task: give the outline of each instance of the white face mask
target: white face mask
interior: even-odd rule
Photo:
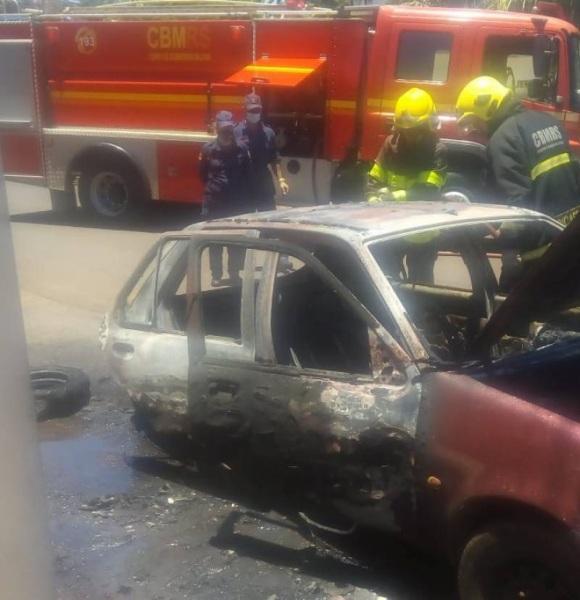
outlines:
[[[261,113],[247,113],[246,115],[246,119],[248,123],[252,123],[254,124],[258,123],[261,119]]]

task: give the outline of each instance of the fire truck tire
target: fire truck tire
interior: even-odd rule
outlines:
[[[115,157],[104,157],[92,162],[81,171],[78,187],[81,206],[99,218],[110,220],[121,220],[134,214],[142,208],[146,197],[146,188],[138,170],[129,161],[121,161]]]
[[[72,212],[76,207],[76,202],[74,192],[70,192],[57,190],[51,190],[50,192],[51,204],[53,212],[64,213],[68,212]]]

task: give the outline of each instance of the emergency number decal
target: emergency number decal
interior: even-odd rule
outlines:
[[[147,28],[147,44],[152,51],[149,55],[149,59],[153,61],[208,61],[212,58],[209,52],[211,38],[208,26],[204,25],[186,27],[181,25],[154,25]]]
[[[77,32],[75,38],[76,43],[78,51],[82,54],[89,54],[93,53],[96,49],[97,45],[97,38],[95,30],[91,28],[87,27],[81,27]]]

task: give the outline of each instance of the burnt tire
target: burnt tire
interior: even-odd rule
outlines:
[[[31,370],[30,377],[37,421],[42,421],[53,418],[70,416],[88,404],[90,397],[90,383],[86,374],[79,369],[64,367],[51,367],[51,368]]]
[[[503,600],[525,598],[532,600],[574,600],[580,598],[580,566],[578,548],[570,535],[550,528],[537,525],[513,523],[500,523],[474,535],[465,546],[460,561],[458,573],[458,587],[461,600]]]
[[[111,156],[94,159],[81,170],[78,185],[79,199],[82,207],[100,219],[109,220],[121,220],[137,213],[143,208],[147,193],[146,187],[142,177],[137,168],[128,160]]]

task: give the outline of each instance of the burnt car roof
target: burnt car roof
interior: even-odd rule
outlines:
[[[356,203],[284,209],[260,213],[253,213],[191,225],[191,229],[205,229],[254,228],[258,229],[298,227],[331,230],[336,235],[348,237],[354,236],[365,239],[401,233],[406,231],[441,225],[481,220],[501,220],[524,217],[547,218],[532,211],[498,205],[435,201],[431,202],[386,203],[378,205],[371,205],[367,203]]]

